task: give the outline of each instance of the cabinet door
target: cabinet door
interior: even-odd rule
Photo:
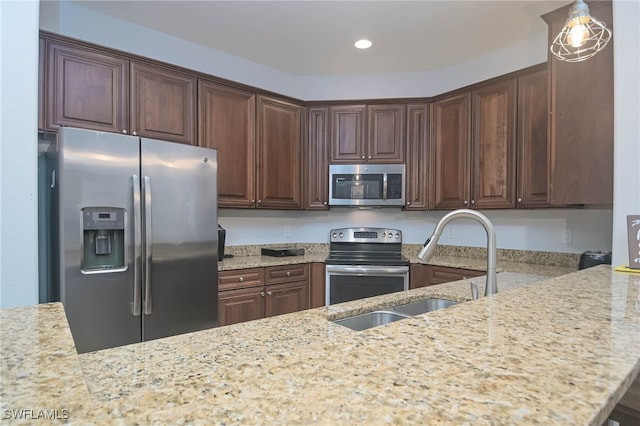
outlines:
[[[129,130],[128,116],[129,88],[129,61],[123,58],[111,55],[102,54],[96,51],[56,41],[47,41],[46,86],[46,130],[56,130],[63,125],[116,133]]]
[[[583,62],[569,63],[557,60],[553,55],[549,54],[550,92],[550,203],[555,204],[585,204],[610,205],[613,201],[613,121],[614,115],[613,92],[613,40],[605,49]],[[611,1],[594,2],[589,3],[591,15],[604,22],[610,29],[613,21]],[[552,12],[543,17],[549,24],[549,38],[550,42],[559,33],[566,19],[567,8]]]
[[[218,292],[218,325],[223,326],[257,319],[264,318],[265,314],[265,304],[264,287],[249,288],[234,290],[222,291]]]
[[[371,163],[403,163],[405,150],[405,126],[406,106],[403,104],[384,104],[380,105],[367,105],[368,138],[367,149],[367,161]]]
[[[517,172],[518,176],[517,207],[544,207],[549,206],[548,199],[548,149],[547,136],[548,114],[548,86],[547,82],[548,74],[545,69],[519,77],[518,82],[518,135],[517,139],[518,149]]]
[[[255,204],[255,172],[256,166],[255,155],[255,93],[233,88],[206,80],[199,80],[198,121],[199,125],[198,136],[199,145],[206,147],[218,149],[218,207],[249,208]]]
[[[429,153],[429,144],[428,131],[429,127],[428,112],[428,104],[409,104],[407,107],[407,118],[406,175],[406,210],[428,210],[428,174],[430,167],[431,157]]]
[[[45,82],[46,70],[45,66],[46,62],[45,60],[46,56],[46,40],[40,37],[39,40],[39,51],[38,74],[38,130],[44,130],[45,126],[45,108],[44,106],[45,102],[44,98],[45,88]]]
[[[266,286],[265,313],[267,317],[289,313],[309,309],[309,280],[301,281],[279,284]]]
[[[305,144],[304,155],[305,160],[303,164],[305,183],[305,209],[312,210],[328,210],[328,155],[329,119],[327,107],[309,107],[307,111],[308,120],[307,118],[308,137]]]
[[[330,108],[331,122],[331,163],[361,163],[366,161],[364,150],[365,122],[365,115],[366,105],[349,105],[345,106],[335,106]]]
[[[411,264],[410,266],[409,289],[414,289],[432,285],[429,281],[430,276],[429,273],[429,266],[422,264]]]
[[[302,132],[302,117],[303,107],[283,100],[264,96],[258,96],[257,103],[258,107],[257,116],[258,176],[257,181],[258,207],[278,209],[300,209],[302,205],[301,164]]]
[[[150,138],[195,145],[196,141],[196,126],[195,121],[197,90],[196,78],[176,71],[138,62],[131,62],[131,131],[140,136]]]
[[[326,279],[325,270],[325,264],[318,262],[316,263],[312,263],[310,267],[310,308],[315,308],[325,306],[325,290],[326,292],[325,283]]]
[[[431,136],[433,163],[431,179],[432,186],[430,190],[432,201],[432,208],[437,209],[452,209],[468,207],[469,201],[470,122],[471,98],[471,93],[463,93],[434,102],[432,106],[431,121]]]
[[[473,130],[472,145],[471,206],[478,209],[493,208],[515,208],[515,198],[516,131],[517,79],[510,79],[505,81],[492,84],[473,91],[472,106],[473,115],[472,124]]]
[[[431,285],[438,284],[466,279],[474,277],[486,275],[486,272],[466,269],[429,265],[427,271],[427,282]]]

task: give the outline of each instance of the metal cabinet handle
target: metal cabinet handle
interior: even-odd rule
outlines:
[[[141,207],[140,184],[140,179],[138,175],[132,175],[133,195],[133,228],[134,236],[133,240],[134,248],[133,271],[134,279],[132,314],[138,317],[141,313],[141,272],[140,268],[141,256],[142,233],[141,224]]]
[[[262,292],[260,293],[263,298],[265,296],[265,292],[264,291],[260,291]]]
[[[132,134],[133,136],[137,136],[137,132],[133,131]]]
[[[289,271],[287,271],[286,274],[287,277],[291,277],[291,272]]]
[[[522,202],[522,198],[519,197],[517,200],[520,204]]]
[[[327,202],[325,201],[323,201],[323,205],[327,205]]]
[[[240,276],[242,277],[239,277],[239,282],[244,282],[244,277]]]
[[[364,160],[365,158],[364,154],[361,158],[362,159]]]
[[[476,204],[476,201],[475,200],[471,200],[471,204],[474,205]]]
[[[372,157],[370,154],[368,157],[369,161]]]
[[[409,205],[412,203],[409,201],[408,200],[406,204]]]
[[[122,134],[126,134],[124,135],[128,134],[128,132],[125,128],[123,131],[122,129]]]
[[[268,296],[272,296],[273,292],[272,294],[272,291],[268,291],[267,294]]]
[[[464,205],[468,205],[468,200],[464,200]]]
[[[144,251],[145,263],[145,278],[144,309],[144,313],[148,315],[152,313],[151,269],[152,257],[152,199],[150,179],[148,176],[144,176],[143,181],[144,198],[145,234],[145,247]]]

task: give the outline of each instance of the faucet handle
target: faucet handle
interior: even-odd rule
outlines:
[[[472,298],[473,300],[477,300],[479,296],[479,292],[478,287],[476,284],[471,281],[470,280],[470,285]]]

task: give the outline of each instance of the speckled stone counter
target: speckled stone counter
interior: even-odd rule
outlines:
[[[51,325],[60,324],[60,305],[44,305],[2,312],[2,408],[67,408],[57,404],[70,404],[69,420],[81,424],[421,424],[541,424],[600,425],[640,371],[640,274],[615,273],[605,265],[554,278],[504,272],[498,274],[499,294],[469,302],[469,283],[460,281],[229,326],[75,356],[69,350],[70,335],[63,325],[51,335]],[[465,302],[452,307],[356,333],[328,320],[426,297],[431,295]],[[4,337],[7,327],[17,334],[7,342]],[[484,279],[474,278],[482,293]],[[42,310],[56,315],[39,318]],[[17,376],[16,363],[25,371]],[[36,370],[51,373],[41,377]],[[18,332],[29,329],[28,337]]]
[[[502,271],[551,276],[557,276],[576,271],[578,267],[579,254],[520,250],[498,249],[497,254],[497,270]],[[305,256],[278,257],[260,256],[260,246],[231,246],[228,251],[235,257],[225,259],[217,264],[220,271],[270,266],[316,262],[324,262],[328,254],[328,244],[291,244],[286,247],[305,248]],[[403,253],[411,263],[421,263],[433,265],[486,271],[487,267],[485,249],[472,247],[444,246],[438,246],[435,256],[427,262],[423,262],[416,256],[422,246],[415,244],[403,245]]]

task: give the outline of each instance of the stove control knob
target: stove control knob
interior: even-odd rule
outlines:
[[[400,234],[398,233],[396,233],[395,236],[396,239],[399,239],[400,238]]]
[[[382,237],[382,238],[386,238],[386,233],[383,232]]]
[[[341,231],[339,234],[340,239],[341,238],[345,237],[344,236],[344,235]]]
[[[335,232],[332,233],[332,238],[336,238],[337,237],[337,233]]]

